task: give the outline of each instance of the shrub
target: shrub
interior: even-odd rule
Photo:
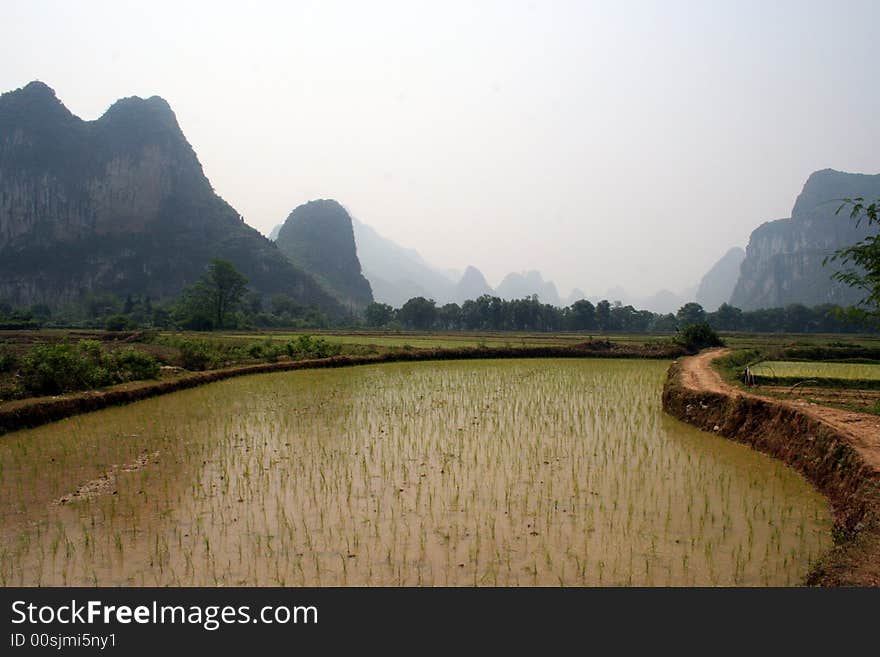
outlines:
[[[40,344],[32,346],[22,359],[20,371],[23,386],[30,394],[57,394],[62,392],[91,386],[91,381],[94,377],[89,366],[89,359],[83,351],[66,342],[55,344]]]
[[[100,342],[92,340],[82,340],[75,346],[66,341],[55,344],[39,344],[32,347],[22,359],[20,370],[23,388],[31,394],[45,395],[106,386],[122,382],[157,377],[160,368],[153,357],[130,348],[116,353],[104,351]]]
[[[129,330],[134,328],[138,325],[125,315],[117,314],[118,315],[113,315],[107,318],[105,322],[105,329],[112,332]]]
[[[696,352],[704,348],[724,346],[724,342],[706,321],[694,324],[688,324],[681,328],[675,338],[676,341],[687,349],[692,352]]]
[[[290,349],[286,349],[286,345],[281,345],[274,342],[270,339],[267,339],[262,342],[255,342],[248,345],[245,351],[249,357],[257,359],[264,359],[270,362],[275,362],[278,358],[285,350],[290,354]]]
[[[341,351],[341,345],[330,343],[323,338],[313,338],[308,335],[303,335],[298,337],[296,341],[287,343],[286,348],[287,354],[292,358],[302,359],[319,358],[326,358],[338,355]]]
[[[0,373],[10,372],[14,370],[17,364],[15,356],[10,351],[5,348],[0,347]]]
[[[160,368],[158,363],[155,358],[150,355],[139,351],[133,348],[128,348],[113,354],[115,362],[115,368],[117,377],[123,381],[129,381],[158,378]]]
[[[189,370],[205,370],[215,365],[218,361],[217,349],[207,341],[203,340],[185,340],[179,344],[181,363],[183,367]]]
[[[265,359],[270,362],[275,362],[281,354],[285,351],[285,347],[283,345],[276,343],[268,339],[264,341],[262,348],[262,354]]]

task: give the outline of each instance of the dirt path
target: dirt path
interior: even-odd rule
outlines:
[[[817,405],[802,399],[793,401],[783,400],[750,393],[726,383],[711,365],[711,361],[730,352],[729,348],[702,352],[696,356],[681,359],[681,382],[691,390],[743,396],[761,399],[797,409],[802,413],[822,422],[833,428],[848,439],[851,445],[857,450],[864,460],[880,473],[880,416]]]

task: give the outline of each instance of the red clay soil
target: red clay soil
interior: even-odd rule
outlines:
[[[826,586],[880,586],[880,416],[822,406],[803,401],[780,400],[748,392],[726,383],[710,362],[730,351],[720,348],[682,359],[671,367],[663,395],[664,410],[705,430],[716,432],[782,460],[799,471],[829,499],[833,510],[835,547],[814,566],[805,583]]]

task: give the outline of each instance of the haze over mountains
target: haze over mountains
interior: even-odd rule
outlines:
[[[558,307],[561,303],[555,284],[551,281],[544,281],[540,272],[534,270],[520,273],[514,272],[507,275],[497,287],[496,294],[503,299],[518,299],[534,295],[538,296],[541,301]]]
[[[507,275],[494,290],[477,266],[470,266],[457,278],[454,272],[435,267],[426,262],[416,250],[403,247],[382,236],[371,227],[355,218],[351,218],[357,250],[357,256],[362,264],[364,276],[369,280],[376,301],[399,307],[409,299],[418,296],[433,299],[440,304],[453,302],[458,303],[487,294],[506,299],[517,299],[537,295],[542,302],[558,306],[563,304],[553,282],[544,280],[540,272],[534,270],[526,272],[513,272]],[[568,298],[565,305],[586,297],[581,290],[575,288]],[[277,239],[281,226],[276,226],[270,233],[270,239]]]
[[[0,298],[21,305],[40,303],[56,305],[100,293],[145,295],[157,300],[171,298],[200,277],[213,257],[229,259],[249,280],[250,287],[265,298],[282,293],[303,306],[315,306],[333,317],[359,311],[374,299],[398,307],[418,295],[440,303],[458,303],[487,294],[510,300],[536,296],[544,303],[567,306],[580,299],[616,301],[656,313],[670,313],[694,298],[710,312],[726,301],[745,310],[792,304],[852,304],[860,299],[859,293],[830,279],[834,269],[822,263],[835,250],[856,242],[875,231],[834,213],[843,198],[880,198],[880,175],[851,174],[827,169],[810,175],[788,218],[764,223],[752,232],[746,251],[734,246],[692,288],[679,293],[663,289],[648,297],[631,298],[619,287],[598,296],[587,281],[563,300],[555,284],[536,270],[509,272],[494,289],[475,263],[459,275],[428,263],[415,250],[402,247],[355,218],[335,199],[318,199],[298,206],[273,233],[275,243],[259,234],[213,190],[167,102],[158,97],[121,99],[95,121],[84,121],[70,113],[45,83],[34,82],[0,97]]]
[[[458,303],[487,294],[510,300],[536,296],[544,303],[559,306],[567,306],[581,299],[588,299],[594,303],[605,299],[661,313],[674,312],[686,302],[693,300],[696,287],[679,295],[663,289],[652,296],[636,298],[630,296],[621,288],[608,289],[604,295],[587,295],[579,288],[574,289],[562,300],[553,281],[544,280],[540,271],[510,272],[495,289],[491,287],[478,267],[472,265],[456,279],[455,273],[428,264],[415,249],[406,248],[382,236],[370,226],[354,217],[352,222],[358,257],[363,267],[363,274],[369,281],[376,301],[399,307],[409,299],[418,296],[435,300],[440,305],[451,302]],[[276,239],[281,225],[270,231],[270,239]]]
[[[432,298],[441,303],[449,302],[454,296],[455,281],[439,270],[430,265],[413,249],[405,248],[382,236],[372,228],[356,218],[353,218],[353,228],[357,251],[366,277],[370,282],[374,297],[378,301],[398,308],[409,299],[418,296]]]
[[[729,302],[739,277],[741,265],[747,254],[741,247],[732,247],[722,257],[702,278],[696,292],[696,302],[708,311],[715,311],[721,305]]]

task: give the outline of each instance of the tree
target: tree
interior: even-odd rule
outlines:
[[[673,332],[677,330],[677,323],[675,317],[672,313],[670,313],[663,315],[656,315],[650,325],[650,330],[653,332]]]
[[[880,232],[864,239],[852,246],[840,249],[822,262],[838,262],[842,265],[855,265],[833,273],[833,278],[850,286],[864,291],[866,295],[859,304],[864,307],[858,310],[864,316],[880,320]],[[864,198],[860,198],[844,199],[837,213],[847,206],[851,207],[850,216],[858,225],[865,220],[867,225],[880,224],[880,199],[866,205]]]
[[[704,348],[713,347],[724,346],[724,342],[710,326],[707,322],[703,321],[698,323],[690,323],[683,326],[675,337],[675,341],[682,345],[689,351],[695,353]]]
[[[606,300],[601,300],[596,306],[595,311],[596,319],[599,329],[605,331],[609,330],[611,327],[611,304]]]
[[[405,327],[421,330],[427,330],[433,327],[437,316],[437,310],[435,300],[429,300],[422,297],[415,297],[408,300],[398,311],[398,319]]]
[[[171,314],[165,307],[155,307],[152,311],[152,323],[154,327],[164,329],[169,328],[172,324]]]
[[[123,331],[136,328],[136,323],[132,321],[129,317],[123,314],[116,314],[118,315],[113,315],[107,318],[105,322],[105,330],[113,332]]]
[[[376,302],[371,302],[365,309],[365,320],[368,326],[375,327],[385,326],[392,321],[394,314],[394,309],[388,304]]]
[[[714,328],[720,330],[740,330],[742,323],[742,310],[727,303],[722,303],[720,307],[715,312],[708,315],[709,324]]]
[[[676,316],[680,326],[695,325],[703,323],[706,319],[706,315],[705,311],[700,304],[693,302],[689,302],[684,305],[677,311]]]
[[[184,290],[178,304],[178,315],[181,322],[185,327],[198,330],[222,329],[231,315],[241,302],[246,290],[247,278],[237,271],[232,263],[226,260],[213,259],[207,271],[198,282]]]
[[[590,301],[583,299],[573,303],[568,310],[567,317],[571,329],[575,331],[584,331],[596,328],[596,310],[594,306]]]
[[[230,261],[219,259],[214,259],[209,266],[207,273],[202,278],[207,289],[216,320],[216,327],[222,329],[229,314],[234,311],[244,295],[248,279],[235,269],[234,265]]]
[[[437,314],[437,318],[441,328],[447,330],[455,330],[459,328],[461,321],[461,309],[457,303],[447,303],[438,309]]]
[[[789,304],[785,309],[784,330],[788,332],[808,332],[812,329],[811,325],[814,314],[811,310],[802,304]]]
[[[277,293],[270,298],[270,309],[272,314],[279,317],[286,316],[290,319],[298,316],[302,313],[303,309],[295,300],[288,295],[281,293]]]

